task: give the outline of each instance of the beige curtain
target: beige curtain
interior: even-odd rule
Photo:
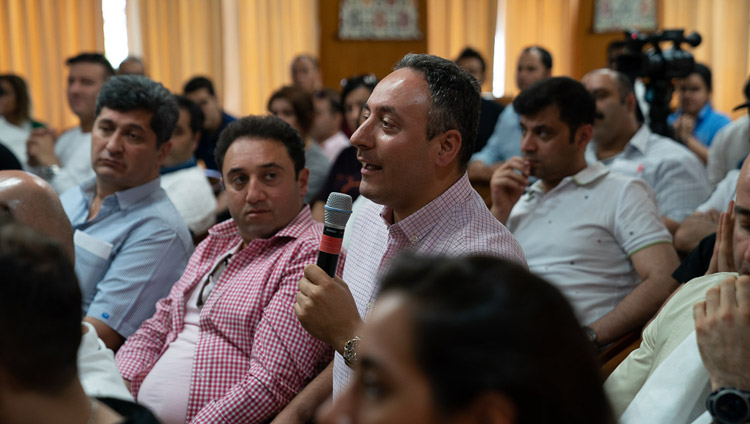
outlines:
[[[214,81],[216,91],[220,98],[224,92],[223,75],[222,20],[221,2],[217,0],[127,0],[127,10],[130,29],[133,32],[132,22],[136,21],[139,25],[135,26],[142,32],[129,36],[140,42],[140,46],[130,45],[136,54],[142,55],[148,73],[151,78],[162,83],[171,91],[178,94],[182,93],[182,87],[189,78],[198,74],[207,76]]]
[[[515,65],[522,50],[526,47],[533,45],[540,45],[549,51],[553,57],[553,75],[573,75],[573,66],[575,31],[578,24],[578,16],[579,0],[500,0],[500,10],[505,9],[505,38],[506,42],[505,55],[506,68],[505,73],[505,95],[514,95],[517,91],[515,80]]]
[[[0,73],[12,73],[20,75],[27,81],[32,99],[32,116],[58,129],[62,129],[78,125],[78,120],[69,110],[65,94],[67,71],[64,61],[68,58],[82,52],[103,52],[104,45],[102,23],[101,0],[0,0]]]
[[[232,97],[227,96],[227,101],[232,103],[243,115],[252,114],[265,114],[267,100],[272,92],[283,85],[291,83],[290,66],[292,59],[298,54],[305,53],[317,56],[319,47],[318,24],[318,9],[316,0],[225,0],[224,4],[233,2],[237,12],[225,17],[226,56],[233,60],[224,62],[229,65],[226,71],[229,81],[232,77],[230,91]]]
[[[427,0],[427,53],[454,60],[465,46],[469,46],[480,52],[485,59],[487,65],[486,80],[483,86],[483,91],[491,91],[493,69],[494,43],[497,15],[497,0]]]
[[[731,108],[744,101],[742,90],[750,72],[750,0],[662,0],[663,14],[663,28],[685,28],[687,32],[698,31],[703,38],[701,45],[692,50],[696,60],[707,64],[713,71],[713,91],[712,102],[715,108],[734,117],[739,116],[746,111],[731,113]]]

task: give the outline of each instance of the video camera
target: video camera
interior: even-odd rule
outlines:
[[[615,63],[616,69],[629,77],[634,82],[638,78],[643,78],[647,89],[646,99],[650,106],[649,118],[651,130],[655,133],[674,138],[673,130],[667,123],[667,118],[670,112],[670,103],[674,90],[672,78],[684,78],[692,72],[695,63],[692,54],[688,51],[682,49],[683,43],[693,47],[698,46],[703,39],[696,31],[685,37],[683,29],[672,29],[648,34],[644,34],[637,31],[629,30],[624,32],[627,45],[627,52],[617,57]],[[659,43],[672,42],[671,48],[664,50]],[[643,48],[650,45],[644,53]]]

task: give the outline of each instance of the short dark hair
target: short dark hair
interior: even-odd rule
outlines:
[[[177,122],[179,115],[177,103],[173,96],[162,84],[140,75],[121,75],[110,78],[102,87],[97,98],[96,109],[97,118],[103,107],[122,112],[134,110],[145,110],[153,114],[149,125],[157,136],[157,148],[170,139]]]
[[[292,62],[292,66],[296,63],[301,60],[309,60],[317,70],[319,67],[319,62],[317,58],[309,54],[299,54],[294,58]]]
[[[14,384],[23,389],[52,395],[56,394],[77,377],[77,353],[82,334],[81,321],[81,295],[73,266],[60,245],[46,236],[20,224],[7,221],[0,229],[0,267],[4,275],[0,282],[0,332],[0,365],[11,378]]]
[[[314,93],[314,97],[317,99],[325,99],[328,101],[330,109],[332,113],[339,113],[343,114],[344,111],[343,108],[340,95],[337,91],[330,89],[325,89],[319,90]]]
[[[540,60],[542,64],[546,70],[551,70],[553,65],[553,61],[552,56],[549,51],[542,47],[537,45],[527,47],[522,50],[522,54],[527,53],[535,52],[539,54]]]
[[[231,122],[220,134],[214,153],[219,169],[223,170],[223,162],[227,151],[231,144],[238,139],[244,137],[276,140],[284,145],[294,165],[295,177],[299,177],[299,173],[305,166],[305,152],[304,143],[296,130],[280,118],[270,115],[264,116],[250,116]]]
[[[708,92],[712,92],[712,73],[709,67],[704,64],[696,62],[693,67],[691,74],[697,74],[703,81],[707,88]]]
[[[397,294],[405,296],[407,312],[412,322],[414,362],[422,369],[431,387],[433,402],[446,417],[468,408],[481,395],[492,392],[505,394],[516,407],[518,423],[612,423],[613,419],[602,388],[595,350],[584,334],[569,303],[557,289],[520,266],[501,259],[483,256],[422,258],[406,254],[399,257],[384,278],[380,295]]]
[[[457,63],[462,60],[466,59],[470,59],[472,58],[477,59],[480,63],[482,72],[486,72],[486,64],[484,59],[478,51],[470,47],[466,47],[453,62]]]
[[[345,104],[346,99],[351,92],[360,87],[366,87],[371,93],[378,83],[377,77],[373,74],[363,74],[343,79],[341,82],[342,87],[341,96],[341,105]]]
[[[307,137],[314,121],[314,107],[311,94],[296,86],[285,86],[272,93],[267,104],[267,108],[270,112],[271,105],[273,101],[280,98],[285,99],[291,104],[298,122],[303,132],[302,137]]]
[[[596,107],[594,99],[580,82],[568,77],[551,77],[536,82],[521,92],[513,101],[513,107],[519,115],[534,115],[549,106],[555,105],[559,108],[560,118],[569,128],[572,143],[575,133],[581,125],[594,123],[596,111]]]
[[[24,79],[17,75],[13,74],[0,75],[0,81],[6,81],[11,87],[16,99],[16,103],[15,110],[11,113],[14,120],[24,121],[30,118],[30,113],[31,103],[27,85]]]
[[[183,109],[187,111],[190,117],[190,128],[193,133],[197,133],[203,131],[203,125],[205,117],[201,109],[197,104],[186,97],[178,95],[174,95],[177,102],[179,109]]]
[[[74,64],[83,63],[88,63],[99,64],[104,68],[106,77],[105,79],[115,75],[115,70],[111,64],[102,53],[81,53],[75,56],[68,58],[65,63],[69,66]]]
[[[452,62],[446,59],[431,55],[409,53],[394,66],[394,70],[409,68],[423,75],[427,83],[432,104],[428,115],[427,132],[427,138],[430,139],[451,129],[457,129],[463,138],[459,154],[459,169],[464,171],[473,153],[478,126],[480,109],[480,86],[475,78]]]
[[[215,92],[213,84],[211,80],[206,77],[202,76],[198,76],[191,79],[184,85],[183,93],[187,95],[188,94],[199,90],[205,88],[211,96],[215,96]]]

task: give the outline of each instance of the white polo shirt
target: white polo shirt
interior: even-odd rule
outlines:
[[[530,270],[558,287],[572,304],[581,323],[587,326],[609,312],[641,282],[629,258],[638,251],[657,243],[672,243],[671,236],[663,224],[658,213],[653,193],[644,180],[612,173],[602,163],[594,163],[576,174],[565,178],[549,192],[544,193],[540,180],[533,184],[512,209],[507,225],[523,248]]]

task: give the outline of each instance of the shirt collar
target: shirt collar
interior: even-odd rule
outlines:
[[[710,113],[711,109],[711,107],[710,102],[707,102],[701,109],[697,115],[696,118],[696,122],[699,122],[703,120]]]
[[[651,132],[646,125],[642,125],[639,129],[628,142],[628,145],[637,150],[641,153],[645,154]]]
[[[609,173],[609,168],[601,162],[596,162],[589,165],[574,175],[566,177],[555,187],[551,191],[555,190],[571,182],[579,186],[586,186]],[[528,190],[543,194],[542,183],[541,179],[534,182]]]
[[[103,202],[113,196],[118,205],[122,211],[131,205],[151,195],[155,192],[161,189],[160,182],[160,178],[157,178],[141,185],[117,192],[102,199]],[[89,205],[90,205],[93,198],[96,192],[96,176],[81,183],[80,188]]]
[[[473,190],[474,190],[469,181],[468,174],[464,173],[454,184],[439,196],[423,207],[397,223],[393,224],[393,209],[384,205],[380,215],[391,233],[395,230],[403,233],[412,244],[416,243],[423,239],[440,221],[437,217],[445,215],[446,211],[466,203]]]

